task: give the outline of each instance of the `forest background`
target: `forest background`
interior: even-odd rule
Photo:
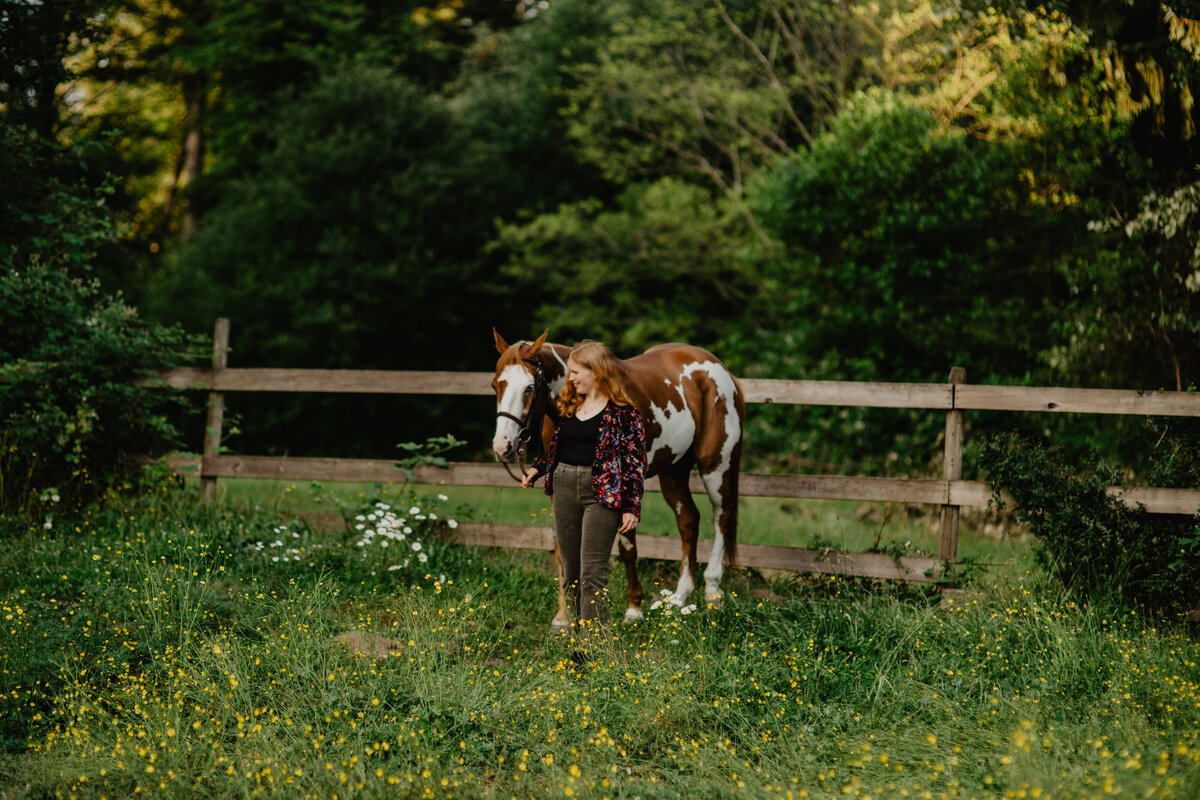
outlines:
[[[730,0],[455,0],[434,5],[373,0],[0,0],[0,359],[12,380],[20,364],[104,361],[56,346],[104,336],[141,341],[162,363],[201,362],[215,317],[233,319],[232,367],[489,370],[494,326],[506,337],[601,338],[626,357],[660,341],[684,340],[713,349],[742,377],[944,382],[951,366],[965,366],[969,382],[1190,390],[1200,374],[1200,200],[1195,100],[1200,62],[1200,1],[947,2]],[[477,400],[265,395],[228,398],[241,431],[226,444],[242,452],[387,457],[396,443],[451,432],[482,455],[493,421]],[[937,460],[939,422],[915,411],[754,409],[748,457],[754,468],[904,474]],[[1103,429],[1053,421],[1059,441],[1133,459],[1147,448],[1137,420],[1113,420]],[[64,425],[96,425],[98,395],[83,378]],[[198,417],[180,429],[167,411],[151,425],[194,450],[202,439]],[[1051,432],[1045,421],[976,416],[968,424]],[[24,424],[44,427],[48,418],[30,410]]]

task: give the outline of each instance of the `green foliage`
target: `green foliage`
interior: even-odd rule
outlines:
[[[115,234],[116,226],[105,206],[112,190],[110,182],[91,173],[84,164],[88,152],[97,148],[90,142],[71,148],[63,147],[52,140],[39,137],[32,129],[18,124],[0,125],[0,269],[11,271],[35,263],[69,269],[80,274],[91,268],[98,252]],[[22,326],[34,324],[34,320],[27,320]]]
[[[747,325],[728,341],[734,362],[748,361],[752,376],[943,382],[952,366],[965,366],[970,383],[1054,381],[1052,330],[1069,335],[1055,324],[1071,296],[1062,264],[1078,247],[1102,169],[1115,152],[1107,105],[1093,97],[1096,75],[1070,66],[1083,49],[1083,39],[1063,19],[1042,14],[950,13],[942,19],[925,3],[889,17],[873,35],[871,71],[887,78],[884,84],[852,96],[814,144],[759,174],[750,202],[766,233],[781,243],[781,252],[763,262],[764,302],[752,312],[757,330]],[[927,413],[883,410],[766,410],[751,436],[769,453],[791,453],[807,468],[910,473],[936,462],[940,421]],[[976,419],[977,433],[994,423]]]
[[[426,465],[446,468],[450,464],[442,454],[464,444],[449,433],[448,435],[428,438],[425,442],[417,443],[413,442],[397,444],[397,448],[407,454],[395,464],[393,468],[401,472],[409,482],[416,481],[415,468]]]
[[[754,376],[842,380],[944,381],[951,366],[966,366],[971,382],[1022,379],[1030,370],[1029,354],[1040,348],[1059,288],[1042,251],[1060,240],[1051,233],[1065,221],[1045,217],[1024,200],[1013,150],[1005,144],[981,141],[938,123],[933,113],[882,92],[857,95],[811,149],[783,162],[762,178],[755,197],[756,212],[768,232],[782,243],[782,253],[764,264],[764,290],[754,314],[757,328],[744,328],[728,342],[737,360],[752,363]],[[767,450],[800,452],[803,459],[869,470],[919,468],[931,458],[941,423],[928,413],[848,409],[831,415],[821,410],[768,410],[754,436]]]
[[[407,81],[378,68],[351,67],[322,81],[312,92],[280,112],[281,120],[274,133],[279,145],[263,159],[262,172],[242,180],[226,200],[209,214],[205,227],[181,254],[179,268],[165,299],[189,310],[187,322],[203,330],[218,316],[230,316],[243,346],[238,351],[243,364],[265,358],[272,364],[369,367],[377,364],[362,355],[372,336],[381,361],[408,347],[419,352],[436,338],[431,315],[439,313],[447,326],[461,321],[453,309],[431,309],[433,298],[451,295],[465,278],[461,266],[443,262],[433,269],[428,257],[454,253],[458,242],[471,239],[471,222],[449,212],[469,192],[470,176],[454,159],[459,134],[443,107]],[[405,307],[407,326],[391,325],[398,303]]]
[[[1165,488],[1194,488],[1200,486],[1200,420],[1192,418],[1162,418],[1152,417],[1146,419],[1147,434],[1154,442],[1155,458],[1146,480],[1147,485]]]
[[[1052,354],[1056,368],[1072,380],[1088,384],[1182,391],[1200,379],[1200,227],[1200,184],[1191,182],[1167,191],[1152,190],[1143,197],[1123,198],[1116,213],[1111,210],[1089,224],[1088,249],[1068,273],[1073,301],[1058,320],[1062,343]]]
[[[9,125],[25,128],[41,139],[49,140],[59,127],[60,119],[57,88],[70,74],[63,60],[71,52],[74,37],[87,34],[92,27],[94,16],[100,14],[112,4],[106,0],[61,0],[51,3],[32,3],[21,0],[0,0],[0,51],[4,56],[0,61],[0,113]]]
[[[1118,100],[1122,114],[1134,117],[1135,131],[1128,144],[1160,162],[1169,173],[1192,168],[1200,155],[1197,146],[1197,111],[1194,99],[1200,89],[1200,63],[1196,57],[1200,50],[1200,5],[1193,0],[1175,0],[1169,3],[1134,2],[1115,4],[1097,0],[1070,2],[1054,1],[1049,7],[1068,10],[1076,24],[1089,32],[1089,59],[1104,69],[1109,90]]]
[[[700,342],[747,376],[939,381],[957,364],[976,382],[1184,388],[1198,379],[1194,88],[1197,78],[1195,4],[1005,3],[877,0],[829,4],[757,0],[552,0],[458,0],[428,4],[257,0],[28,3],[0,0],[0,102],[4,115],[0,161],[0,243],[22,270],[34,250],[118,281],[150,316],[207,332],[216,316],[234,317],[235,365],[479,369],[490,361],[487,327],[605,338],[627,354],[669,338]],[[468,402],[324,397],[231,399],[248,432],[237,444],[248,450],[379,456],[376,443],[419,438],[427,425],[477,439],[488,424]],[[923,412],[768,409],[752,414],[751,460],[828,471],[913,473],[937,460],[938,420]],[[91,225],[90,203],[101,201],[121,219],[115,233]]]
[[[281,120],[295,101],[313,91],[327,73],[330,64],[355,63],[386,68],[432,90],[453,75],[460,47],[447,47],[441,34],[447,29],[423,30],[412,20],[415,3],[329,2],[325,0],[295,0],[283,4],[272,0],[234,0],[217,3],[214,12],[195,21],[183,46],[170,48],[167,55],[182,59],[184,66],[199,70],[213,83],[213,104],[207,120],[212,164],[195,193],[202,214],[238,189],[229,183],[267,167],[263,162],[280,144]],[[460,27],[454,33],[462,38],[468,33]]]
[[[328,368],[467,368],[459,337],[460,331],[477,330],[482,351],[488,323],[479,320],[479,309],[495,290],[479,281],[480,249],[491,233],[490,214],[461,214],[462,208],[484,209],[490,202],[492,185],[482,177],[486,166],[474,160],[464,130],[442,102],[384,68],[351,65],[322,80],[313,90],[282,110],[273,137],[279,144],[263,158],[261,172],[243,178],[208,216],[205,225],[183,252],[154,303],[159,315],[181,319],[193,329],[206,330],[217,315],[232,318],[237,365],[280,365]],[[329,398],[304,397],[286,407],[252,398],[245,402],[247,420],[255,410],[267,418],[250,429],[244,443],[264,450],[273,429],[308,430],[311,443],[343,447],[348,430],[325,425],[314,431],[310,419],[334,414],[349,421],[352,432],[354,420],[396,415],[393,405],[373,398],[370,413],[336,411]],[[426,426],[446,424],[426,407],[406,430],[381,435],[415,439]]]
[[[493,185],[499,196],[495,203],[498,219],[511,220],[523,214],[544,211],[594,192],[609,196],[614,190],[592,165],[581,164],[567,133],[569,123],[563,113],[568,103],[566,95],[578,82],[576,69],[594,60],[605,30],[606,16],[604,6],[576,0],[564,0],[539,11],[532,22],[481,39],[468,55],[458,79],[445,89],[451,110],[467,131],[470,155],[486,168],[476,177]],[[507,315],[522,315],[519,324],[530,320],[530,310],[519,302],[504,310]]]
[[[182,0],[120,0],[109,3],[55,3],[55,7],[96,6],[106,11],[83,24],[72,16],[62,48],[75,75],[71,90],[73,113],[64,127],[72,139],[110,137],[116,145],[97,155],[94,163],[119,177],[114,206],[127,221],[121,236],[132,258],[108,265],[130,296],[142,304],[154,294],[167,256],[179,241],[189,239],[206,215],[234,189],[232,183],[260,170],[262,158],[274,149],[280,109],[310,91],[333,64],[352,63],[380,66],[407,77],[431,94],[454,78],[476,39],[513,26],[518,20],[515,0],[457,0],[426,7],[420,3],[330,2],[326,0],[221,0],[199,3]]]
[[[938,124],[932,114],[882,93],[859,95],[834,122],[831,131],[809,151],[780,166],[765,180],[758,201],[769,230],[784,243],[789,257],[772,277],[787,297],[786,316],[801,322],[801,345],[810,377],[854,379],[882,373],[898,380],[941,379],[950,365],[968,365],[974,380],[1023,374],[1041,336],[1056,288],[1052,276],[1034,270],[1046,257],[1037,251],[1061,222],[1041,217],[1017,195],[1019,165],[1009,147],[970,139],[966,134]]]
[[[39,514],[61,503],[70,509],[93,500],[123,476],[127,455],[156,453],[178,444],[175,425],[182,399],[164,391],[134,385],[133,380],[178,362],[189,343],[180,331],[147,324],[117,296],[107,295],[91,272],[99,254],[113,238],[115,226],[107,208],[108,183],[96,185],[82,165],[84,146],[69,150],[39,137],[28,125],[0,125],[0,171],[6,183],[0,195],[0,328],[4,333],[0,341],[0,514]]]
[[[742,257],[745,222],[700,188],[673,178],[628,187],[617,200],[617,208],[608,211],[595,199],[564,205],[529,222],[502,226],[499,238],[511,255],[505,271],[522,294],[540,300],[536,318],[559,342],[598,337],[628,356],[665,340],[711,345],[737,324],[748,297],[758,288]]]
[[[145,324],[117,297],[104,295],[95,280],[72,275],[67,268],[33,263],[22,268],[10,268],[0,274],[0,328],[5,330],[0,362],[0,512],[36,514],[60,502],[70,508],[93,500],[126,474],[129,455],[161,453],[178,445],[177,412],[189,406],[178,393],[135,385],[133,381],[179,362],[189,341],[178,331]]]
[[[752,319],[746,313],[760,284],[754,252],[764,244],[761,230],[744,205],[743,188],[754,172],[791,147],[810,140],[837,103],[854,58],[856,33],[841,10],[734,3],[693,4],[656,1],[609,4],[555,3],[546,24],[561,26],[573,16],[588,18],[569,27],[572,62],[534,72],[562,76],[549,87],[566,101],[558,113],[566,121],[575,156],[599,169],[621,192],[598,191],[531,218],[502,224],[498,242],[510,256],[505,274],[515,280],[518,293],[536,302],[536,324],[550,327],[557,338],[601,337],[628,353],[671,339],[712,346]],[[546,35],[539,16],[527,36]]]
[[[1200,517],[1174,517],[1150,514],[1139,508],[1130,508],[1106,492],[1106,487],[1119,481],[1115,471],[1096,464],[1082,469],[1068,461],[1061,452],[1021,437],[1003,435],[990,441],[983,455],[984,468],[999,498],[1002,491],[1012,496],[1017,517],[1037,538],[1039,559],[1046,569],[1079,595],[1095,601],[1115,600],[1146,607],[1150,612],[1170,616],[1190,612],[1200,603]],[[1180,459],[1178,445],[1159,443],[1165,453],[1159,477],[1195,475],[1194,458]],[[1195,426],[1185,435],[1194,443]]]
[[[581,157],[601,167],[610,178],[625,185],[664,174],[688,178],[737,201],[748,178],[778,154],[814,140],[849,85],[862,40],[846,9],[823,4],[688,2],[676,0],[633,0],[604,5],[609,32],[598,43],[597,57],[574,68],[575,85],[566,92],[571,104],[565,110]]]

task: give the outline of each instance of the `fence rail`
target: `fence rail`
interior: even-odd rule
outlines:
[[[986,482],[963,480],[922,480],[832,475],[772,474],[743,473],[740,477],[739,495],[744,496],[845,500],[982,507],[986,506],[993,493]],[[182,472],[209,478],[240,478],[385,483],[401,479],[392,461],[380,459],[219,455],[207,458],[197,455],[173,454],[167,458],[169,465]],[[418,483],[488,487],[513,487],[513,481],[495,464],[472,462],[452,462],[446,467],[421,466],[413,470]],[[1200,491],[1135,487],[1110,487],[1109,493],[1132,505],[1144,505],[1148,512],[1163,514],[1194,514],[1200,507]],[[697,473],[689,479],[691,492],[705,491]],[[657,476],[646,480],[646,491],[660,492]]]
[[[1200,393],[1182,392],[981,385],[760,379],[740,379],[747,403],[846,406],[943,410],[978,410],[1161,416],[1200,416]],[[400,394],[424,394],[492,396],[492,372],[348,370],[256,368],[176,368],[139,381],[144,384],[210,391]]]
[[[965,383],[965,372],[955,367],[947,384],[741,379],[747,403],[849,406],[924,409],[947,414],[943,479],[901,479],[860,476],[744,473],[739,480],[739,495],[929,504],[941,507],[940,551],[936,559],[896,559],[882,554],[820,552],[799,548],[740,545],[739,561],[748,566],[925,581],[939,579],[957,559],[957,533],[960,508],[986,506],[993,493],[985,482],[961,480],[964,411],[989,411],[1177,416],[1200,416],[1200,393],[974,385]],[[270,369],[227,368],[229,324],[222,318],[215,327],[212,369],[175,369],[141,381],[146,384],[209,391],[209,412],[203,456],[172,455],[168,460],[177,469],[199,473],[206,503],[214,499],[217,479],[232,477],[391,483],[400,477],[389,460],[219,455],[225,392],[298,392],[492,396],[491,372]],[[1109,493],[1130,505],[1142,505],[1153,514],[1195,514],[1200,507],[1200,490],[1110,486]],[[550,529],[492,525],[461,525],[457,534],[467,544],[552,550]],[[494,464],[458,462],[443,468],[427,466],[414,470],[421,483],[476,486],[512,486],[511,479]],[[639,535],[639,555],[650,558],[679,558],[678,538]],[[691,475],[691,490],[704,491],[697,474]],[[647,491],[659,491],[656,477],[647,481]],[[706,560],[710,542],[701,541],[701,558]]]

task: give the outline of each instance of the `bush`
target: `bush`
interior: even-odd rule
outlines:
[[[117,226],[107,202],[112,190],[111,180],[87,168],[87,156],[101,145],[85,141],[68,149],[11,120],[0,128],[0,171],[6,191],[0,192],[0,404],[0,514],[29,514],[53,526],[51,507],[78,506],[95,498],[121,477],[128,453],[153,453],[176,444],[172,410],[184,407],[180,395],[134,386],[133,380],[178,362],[189,342],[180,331],[149,325],[119,298],[104,293],[95,274],[117,238]]]
[[[1006,491],[1015,502],[1017,519],[1037,538],[1036,553],[1041,564],[1068,588],[1091,600],[1120,600],[1168,617],[1194,609],[1200,596],[1200,516],[1151,515],[1143,507],[1131,508],[1106,493],[1107,486],[1121,483],[1117,471],[1095,462],[1081,468],[1068,462],[1063,450],[1011,434],[990,438],[983,451],[982,464],[996,494],[993,502],[1002,506],[1001,493]],[[1196,436],[1196,422],[1189,420],[1172,433],[1159,426],[1160,439],[1154,451],[1157,458],[1151,477],[1155,485],[1171,486],[1174,472],[1193,470],[1196,459],[1181,455],[1179,442]]]
[[[0,274],[0,328],[6,331],[0,356],[0,513],[42,514],[58,503],[74,506],[89,502],[122,477],[130,454],[162,452],[177,444],[176,409],[187,408],[179,393],[134,385],[134,380],[171,365],[182,356],[188,339],[179,331],[146,324],[118,298],[104,294],[95,280],[76,276],[68,268],[34,263],[22,269],[12,269]]]

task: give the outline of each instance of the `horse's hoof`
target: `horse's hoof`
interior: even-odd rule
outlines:
[[[725,594],[719,591],[714,592],[706,592],[706,603],[709,607],[718,609],[723,607],[725,600]]]
[[[553,636],[567,636],[571,627],[569,623],[555,621],[551,623],[550,634]]]
[[[644,619],[644,613],[638,608],[628,607],[625,613],[623,620],[624,624],[632,624]]]

